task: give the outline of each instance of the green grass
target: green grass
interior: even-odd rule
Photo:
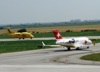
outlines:
[[[61,33],[63,37],[64,36],[100,36],[100,32],[98,31],[91,31],[87,32],[65,32]]]
[[[55,44],[55,40],[42,40],[43,41],[36,40],[27,40],[29,41],[25,40],[21,41],[20,40],[18,41],[6,41],[8,42],[2,41],[0,43],[0,53],[13,52],[22,51],[31,50],[40,49],[36,47],[39,46],[43,45],[42,44],[42,41],[46,44],[48,45],[52,45],[53,44],[54,45]],[[100,39],[99,39],[94,42],[100,42]]]
[[[95,54],[91,54],[84,56],[83,56],[79,59],[85,60],[96,61],[100,61],[100,53],[93,53]]]
[[[74,36],[100,36],[100,31],[90,31],[88,32],[61,32],[61,35],[65,37]],[[53,33],[52,32],[50,33],[40,33],[34,34],[36,33],[32,34],[36,37],[54,37]]]
[[[12,37],[10,37],[6,34],[1,34],[0,36],[0,40],[1,39],[7,38],[5,39],[10,38]]]
[[[78,36],[100,36],[100,31],[91,31],[87,32],[61,32],[61,34],[63,37],[67,37]],[[50,33],[34,33],[32,34],[36,37],[34,38],[43,37],[54,37],[53,33],[52,32]],[[8,36],[9,35],[4,34],[2,35],[0,35],[0,39],[5,38],[12,38]]]
[[[96,61],[100,61],[100,53],[96,53],[87,55],[81,57],[80,59],[85,60]],[[92,41],[96,43],[100,43],[100,39],[92,39]]]
[[[100,39],[92,39],[91,38],[92,42],[99,43],[100,43]]]
[[[42,46],[42,41],[47,45],[54,45],[55,44],[55,40],[21,40],[17,41],[0,41],[0,53],[14,52],[23,51],[31,50],[42,49],[37,47],[38,46]],[[96,43],[100,42],[100,39],[96,39],[98,40],[92,40]],[[49,48],[51,47],[47,47],[45,48]]]
[[[23,51],[29,50],[33,50],[40,49],[36,46],[41,46],[42,45],[42,41],[44,41],[44,43],[49,44],[55,44],[55,40],[44,40],[40,41],[32,40],[34,41],[30,40],[28,41],[6,41],[8,42],[4,41],[1,41],[0,44],[0,53],[14,52]]]

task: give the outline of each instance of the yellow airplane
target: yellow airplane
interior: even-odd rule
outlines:
[[[19,39],[23,38],[21,39],[27,38],[31,38],[32,39],[34,37],[31,33],[27,32],[11,32],[10,28],[7,28],[8,34],[10,37],[19,38]]]

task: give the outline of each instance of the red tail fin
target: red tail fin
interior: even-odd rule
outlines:
[[[59,31],[60,30],[53,30],[54,35],[57,40],[60,39],[62,39],[62,37]]]

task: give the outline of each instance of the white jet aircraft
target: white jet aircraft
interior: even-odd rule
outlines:
[[[86,48],[88,48],[94,44],[94,45],[96,44],[92,43],[92,41],[86,37],[82,37],[70,38],[67,39],[62,37],[59,31],[57,30],[53,30],[54,35],[56,39],[57,48],[59,46],[57,45],[65,47],[69,50],[71,49],[69,48],[76,48],[76,50]],[[43,46],[51,46],[55,47],[56,45],[45,45],[42,41]]]

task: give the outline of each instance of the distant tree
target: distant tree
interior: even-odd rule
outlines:
[[[2,27],[0,27],[0,30],[4,28]]]
[[[73,32],[70,30],[66,30],[66,32]]]

